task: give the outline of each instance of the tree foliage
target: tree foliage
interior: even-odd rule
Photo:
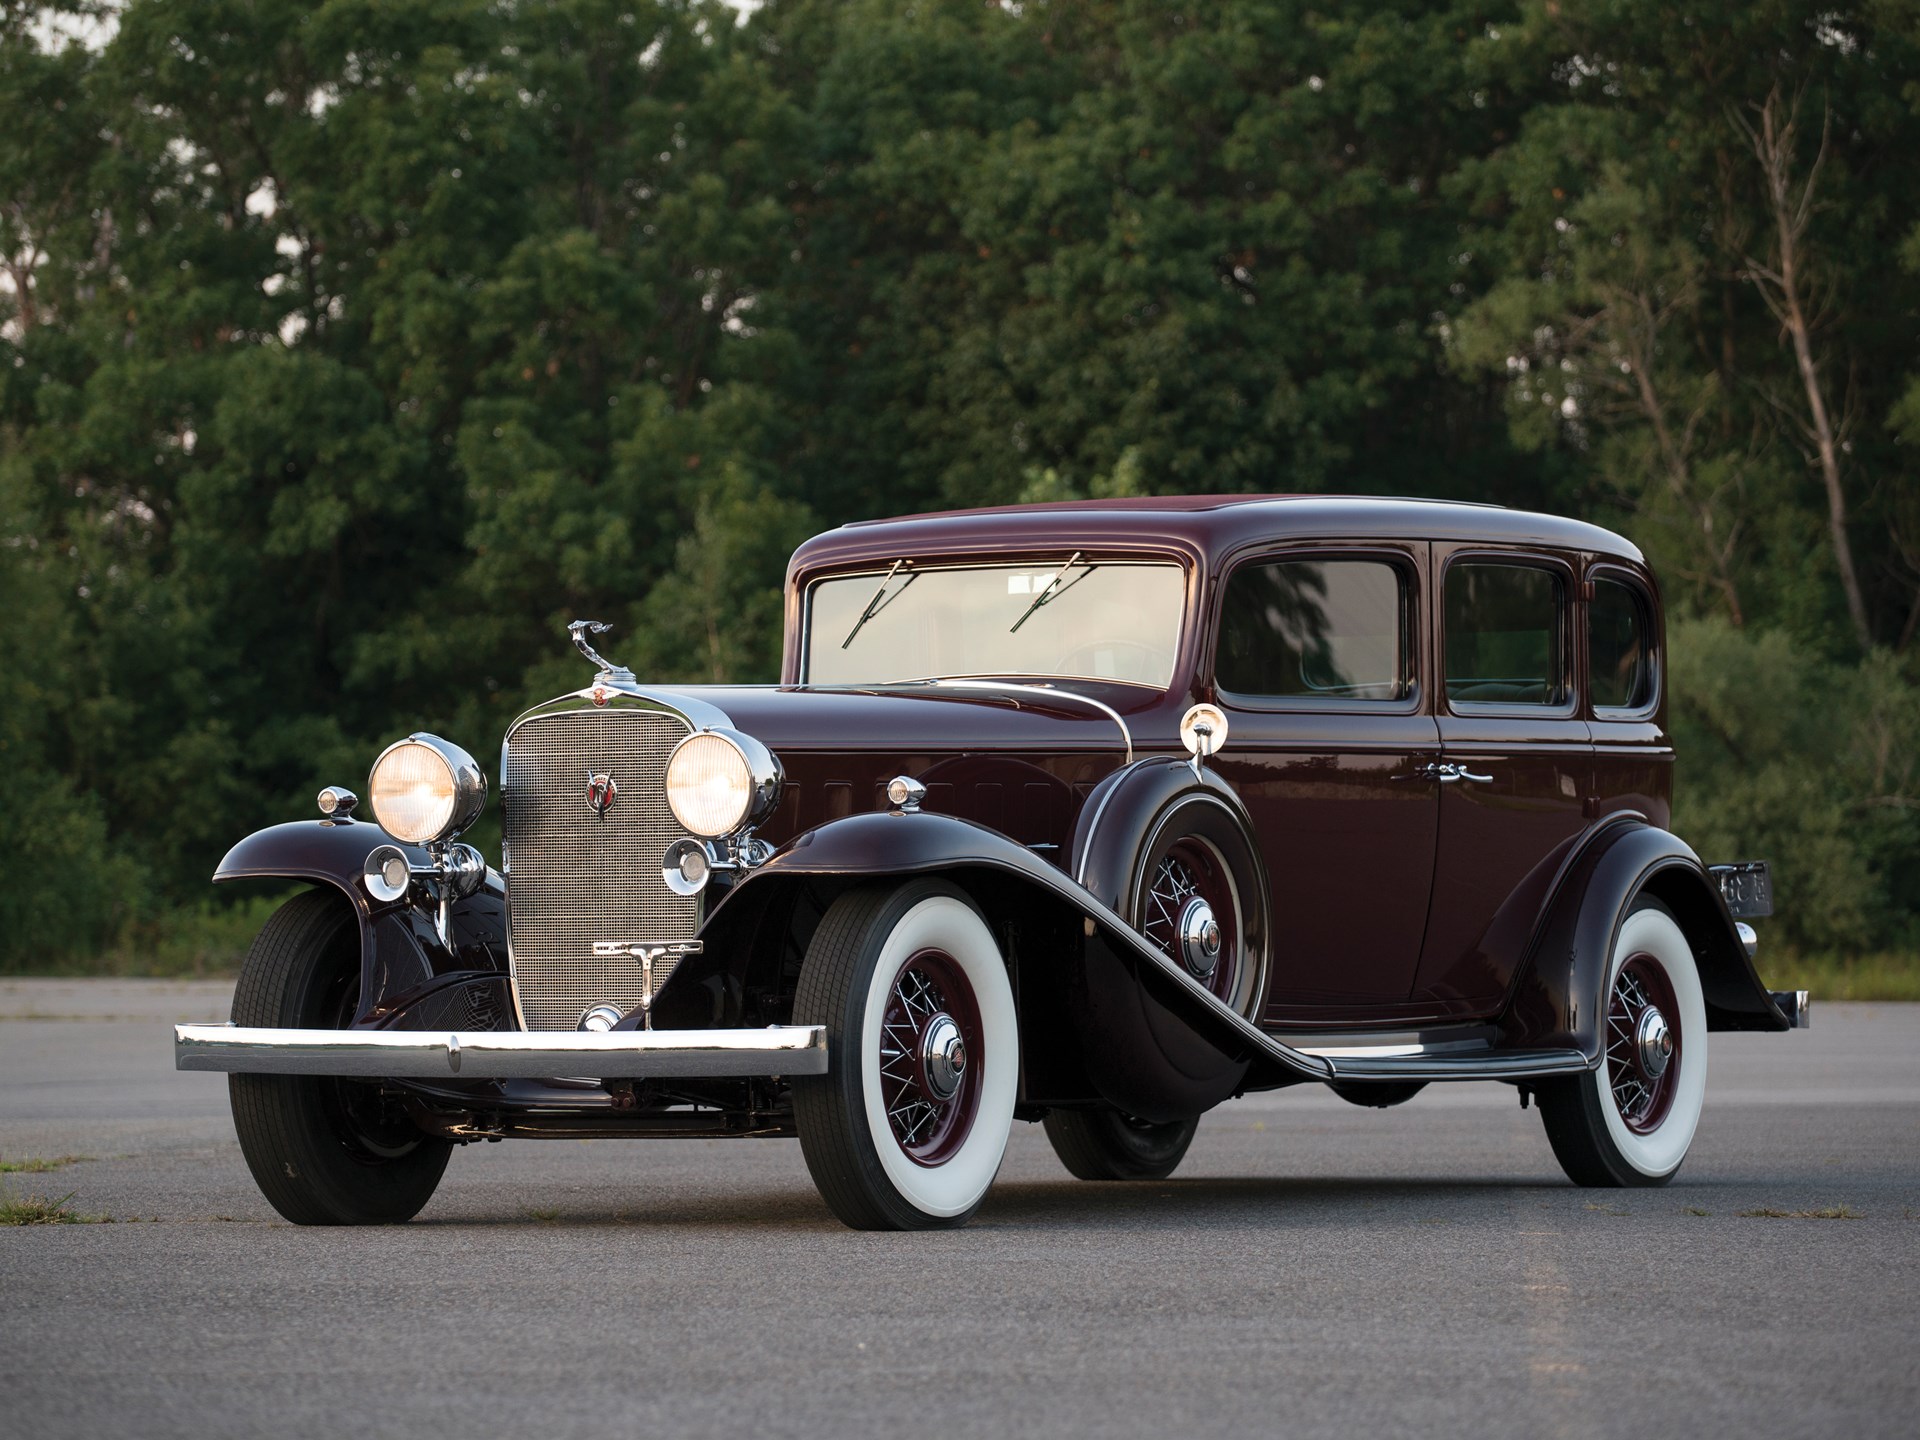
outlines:
[[[476,738],[578,677],[559,627],[583,613],[618,622],[612,654],[662,679],[768,678],[776,665],[783,561],[812,528],[925,506],[1194,490],[1352,490],[1480,498],[1587,515],[1625,529],[1655,557],[1674,609],[1681,818],[1705,848],[1775,857],[1794,935],[1810,946],[1912,945],[1920,935],[1915,649],[1920,617],[1920,17],[1910,0],[1701,6],[1628,0],[1333,1],[771,0],[744,20],[719,0],[130,0],[125,6],[0,4],[0,799],[0,968],[82,953],[199,896],[221,850],[418,725]]]

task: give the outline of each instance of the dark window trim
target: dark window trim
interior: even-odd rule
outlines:
[[[1645,580],[1632,570],[1615,563],[1601,561],[1590,564],[1585,575],[1588,583],[1619,583],[1632,594],[1640,608],[1649,662],[1649,699],[1644,705],[1629,707],[1604,707],[1592,703],[1589,686],[1588,718],[1600,721],[1651,721],[1659,710],[1666,676],[1663,637],[1656,633],[1656,609],[1652,593]],[[1587,652],[1586,665],[1591,670],[1591,639],[1590,600],[1583,598],[1582,609],[1587,633],[1583,638]]]
[[[1574,655],[1576,633],[1573,621],[1579,575],[1575,566],[1566,559],[1530,550],[1473,549],[1460,549],[1448,554],[1436,575],[1436,618],[1434,633],[1437,678],[1436,693],[1445,713],[1464,718],[1492,716],[1517,718],[1580,719],[1586,698]],[[1547,569],[1561,582],[1558,609],[1560,678],[1565,699],[1557,705],[1492,702],[1456,701],[1447,693],[1447,600],[1446,583],[1455,564],[1503,565],[1513,568]]]
[[[1347,713],[1377,715],[1409,715],[1422,713],[1423,697],[1419,663],[1420,571],[1411,551],[1394,547],[1306,542],[1234,555],[1222,574],[1208,638],[1208,674],[1220,702],[1227,708],[1252,713]],[[1220,637],[1224,625],[1226,596],[1232,580],[1244,567],[1284,563],[1358,561],[1386,564],[1395,570],[1401,581],[1401,668],[1407,694],[1392,700],[1367,700],[1348,697],[1264,696],[1228,690],[1218,679]]]

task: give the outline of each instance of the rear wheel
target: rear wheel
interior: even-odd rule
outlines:
[[[853,1228],[909,1230],[959,1225],[980,1205],[1001,1164],[1011,1127],[1019,1064],[1015,1009],[1005,963],[986,923],[962,893],[946,883],[924,880],[849,892],[830,906],[810,944],[795,997],[794,1023],[825,1025],[832,1069],[824,1076],[794,1078],[795,1124],[811,1176],[834,1214]]]
[[[1543,1082],[1538,1088],[1542,1118],[1557,1159],[1574,1183],[1594,1187],[1658,1186],[1670,1180],[1689,1150],[1703,1105],[1707,1062],[1707,1036],[1703,993],[1690,945],[1674,916],[1651,898],[1638,902],[1621,925],[1610,964],[1601,1066],[1590,1073]]]
[[[284,1218],[301,1225],[395,1224],[414,1217],[430,1199],[448,1163],[451,1143],[423,1134],[374,1083],[320,1076],[235,1074],[229,1077],[234,1123],[246,1162],[265,1197]],[[360,970],[359,935],[350,906],[337,895],[314,889],[291,899],[271,916],[250,949],[236,991],[231,1018],[238,1025],[301,1029],[347,1027],[359,999]]]
[[[1198,1129],[1198,1117],[1161,1123],[1140,1120],[1116,1110],[1054,1110],[1046,1116],[1043,1127],[1056,1154],[1071,1175],[1087,1181],[1124,1181],[1159,1180],[1171,1175],[1183,1159]]]

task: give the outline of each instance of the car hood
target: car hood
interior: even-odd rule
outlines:
[[[1150,709],[1158,695],[1137,687],[1095,685],[1084,687],[981,680],[955,680],[872,687],[744,686],[675,687],[673,693],[703,701],[726,714],[734,726],[778,751],[948,752],[1065,750],[1130,752],[1140,740],[1126,716]]]

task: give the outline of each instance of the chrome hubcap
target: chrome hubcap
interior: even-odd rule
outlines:
[[[1192,973],[1203,980],[1211,976],[1218,963],[1222,947],[1221,928],[1210,904],[1203,898],[1195,896],[1187,901],[1180,914],[1178,929],[1181,958]]]
[[[950,1016],[943,1013],[934,1017],[926,1027],[921,1057],[927,1088],[937,1100],[947,1101],[958,1091],[967,1063],[965,1042],[960,1030]]]
[[[1657,1080],[1663,1075],[1673,1055],[1673,1039],[1665,1017],[1657,1007],[1649,1005],[1642,1013],[1636,1025],[1635,1041],[1640,1067],[1649,1080]]]

